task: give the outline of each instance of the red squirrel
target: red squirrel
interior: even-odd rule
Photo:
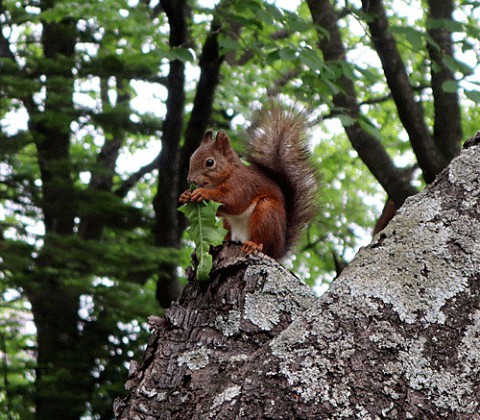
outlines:
[[[305,137],[306,119],[304,115],[292,109],[286,110],[279,105],[274,105],[260,111],[248,131],[249,137],[246,160],[249,164],[245,165],[231,146],[229,138],[224,132],[218,132],[214,140],[212,131],[205,133],[201,144],[191,157],[188,178],[188,182],[198,187],[192,191],[188,190],[179,196],[181,202],[212,200],[222,204],[218,211],[228,232],[225,240],[243,241],[242,251],[245,255],[261,251],[277,260],[285,256],[298,238],[301,231],[312,219],[315,213],[316,177]]]

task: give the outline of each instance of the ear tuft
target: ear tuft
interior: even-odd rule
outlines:
[[[228,135],[225,132],[221,131],[217,133],[217,134],[215,143],[218,149],[222,150],[224,153],[230,150],[231,149],[230,142]]]
[[[213,141],[213,133],[212,131],[209,131],[205,132],[202,139],[202,143],[209,143]]]

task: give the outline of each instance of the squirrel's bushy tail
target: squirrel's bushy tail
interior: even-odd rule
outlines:
[[[257,113],[251,126],[248,130],[249,142],[247,160],[258,166],[280,185],[286,198],[287,219],[286,251],[295,244],[303,228],[312,221],[316,214],[317,174],[308,148],[307,129],[307,119],[304,113],[298,111],[291,107],[287,109],[276,103],[262,109]]]

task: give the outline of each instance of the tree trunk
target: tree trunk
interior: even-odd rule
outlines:
[[[168,85],[172,99],[170,106],[167,102],[167,115],[163,132],[162,150],[159,161],[158,191],[154,201],[154,206],[156,213],[156,225],[155,234],[157,246],[180,248],[182,234],[185,228],[185,220],[182,214],[177,211],[179,194],[188,188],[187,177],[190,157],[200,144],[204,133],[210,122],[215,92],[219,82],[220,74],[220,69],[224,56],[219,54],[218,35],[221,29],[218,19],[214,18],[211,29],[203,46],[199,62],[201,72],[190,118],[186,128],[184,145],[180,148],[182,125],[180,118],[183,114],[184,92],[182,91],[184,82],[183,77],[171,66]],[[181,291],[181,287],[177,274],[177,268],[175,264],[166,263],[159,266],[159,280],[157,284],[156,297],[163,308],[169,307],[172,301],[177,299]],[[184,40],[179,46],[185,43],[187,34],[183,33]],[[172,139],[168,142],[165,140],[168,136]],[[178,13],[177,7],[173,9]],[[171,25],[176,22],[172,20]]]
[[[236,246],[225,247],[216,258],[211,282],[191,281],[179,301],[168,310],[164,319],[151,318],[152,336],[141,365],[133,364],[127,386],[129,397],[116,402],[115,411],[118,419],[297,418],[477,418],[480,401],[480,270],[480,132],[427,190],[409,199],[391,223],[365,247],[325,294],[317,299],[311,290],[273,260],[256,256],[247,258],[236,256]]]
[[[170,63],[168,78],[168,95],[166,104],[167,112],[163,125],[162,140],[162,148],[158,163],[158,177],[157,192],[153,201],[153,205],[155,212],[155,226],[154,230],[155,244],[160,247],[168,247],[179,248],[181,236],[178,224],[177,211],[179,191],[179,181],[180,166],[179,157],[180,143],[182,135],[185,99],[185,64],[177,59],[173,59]],[[160,3],[168,18],[170,29],[169,43],[172,48],[184,46],[188,42],[187,13],[187,6],[185,0],[162,0]],[[173,299],[178,299],[181,289],[175,265],[167,262],[159,263],[156,297],[162,307],[168,307]]]
[[[29,295],[37,329],[37,338],[38,348],[36,374],[37,390],[35,400],[36,406],[35,419],[50,419],[59,418],[67,420],[76,420],[85,412],[85,403],[92,392],[93,382],[90,372],[93,364],[87,362],[87,353],[79,354],[78,347],[78,332],[77,328],[79,300],[79,295],[58,284],[53,279],[47,287],[48,276],[42,276],[42,286],[35,286],[35,293],[30,290]],[[72,354],[76,355],[74,364],[72,360]]]

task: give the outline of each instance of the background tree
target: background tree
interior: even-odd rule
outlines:
[[[168,306],[180,291],[181,269],[188,263],[188,251],[182,246],[185,223],[176,210],[178,194],[185,189],[188,160],[207,127],[228,129],[237,144],[252,110],[272,95],[312,110],[312,140],[323,177],[319,222],[310,227],[295,256],[288,263],[310,283],[319,286],[334,276],[332,252],[342,258],[350,256],[371,229],[377,208],[373,203],[388,194],[398,209],[406,198],[428,183],[458,152],[461,138],[475,133],[480,95],[477,90],[478,6],[477,2],[333,2],[321,0],[302,2],[288,9],[261,0],[223,0],[214,5],[178,0],[150,1],[123,1],[5,0],[0,1],[0,202],[0,267],[2,299],[0,340],[4,389],[0,402],[14,416],[26,417],[35,410],[37,418],[78,417],[84,413],[110,418],[112,398],[120,392],[129,359],[136,358],[146,340],[146,316]],[[337,128],[343,123],[346,136]]]

